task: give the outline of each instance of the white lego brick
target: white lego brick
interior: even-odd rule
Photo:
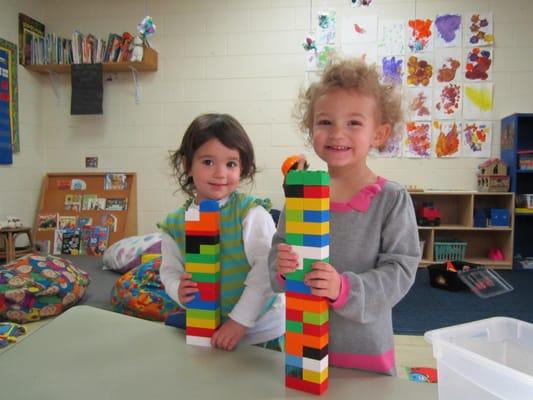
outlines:
[[[186,338],[186,344],[199,346],[206,347],[211,347],[211,338],[205,337],[187,335]]]
[[[322,260],[329,257],[329,246],[317,247],[303,246],[291,245],[292,251],[298,255],[298,269],[303,269],[303,259]]]
[[[320,372],[329,367],[329,357],[327,354],[323,359],[319,360],[312,359],[303,357],[303,369],[312,370],[310,371]]]
[[[199,221],[200,219],[200,213],[199,209],[194,209],[190,208],[186,211],[185,216],[185,221]]]

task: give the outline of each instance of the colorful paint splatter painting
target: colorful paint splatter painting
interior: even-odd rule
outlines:
[[[477,84],[464,84],[463,103],[463,118],[465,119],[479,120],[492,119],[493,102],[493,85],[490,83],[481,83]]]
[[[401,157],[401,145],[404,129],[404,123],[399,123],[395,125],[392,133],[383,147],[379,149],[373,148],[370,153],[371,156],[381,158]]]
[[[404,156],[412,158],[427,158],[431,156],[431,122],[419,122],[411,121],[406,123],[406,138],[404,144]]]
[[[382,80],[383,84],[396,86],[401,85],[403,81],[405,61],[403,57],[391,56],[384,56],[381,60]]]
[[[334,47],[326,45],[317,45],[315,50],[311,50],[306,53],[307,61],[307,71],[315,71],[323,69],[331,62],[334,57],[336,53],[336,49]]]
[[[434,89],[434,114],[437,119],[447,119],[460,118],[461,108],[461,100],[462,96],[461,87],[459,84],[451,83],[443,85],[436,85]]]
[[[407,88],[408,108],[407,106],[410,119],[415,121],[426,120],[431,120],[432,100],[432,93],[431,88],[421,87],[414,88]]]
[[[492,62],[492,56],[493,48],[486,48],[474,47],[466,51],[465,74],[465,79],[473,81],[490,81],[492,78],[491,68]]]
[[[461,77],[461,60],[462,58],[460,49],[450,48],[442,49],[435,52],[435,78],[436,82],[443,83],[458,81]]]
[[[333,10],[326,11],[322,11],[318,12],[317,18],[316,39],[318,44],[326,44],[330,45],[335,44],[336,38],[336,12]]]
[[[405,29],[406,25],[405,20],[381,20],[380,18],[378,26],[378,53],[384,55],[400,55],[404,54],[406,50],[405,41],[406,31]]]
[[[412,52],[416,52],[429,51],[433,49],[433,40],[432,29],[433,21],[430,19],[410,19],[407,26],[408,46]]]
[[[427,55],[417,54],[419,55],[411,55],[408,60],[407,65],[407,86],[427,86],[431,83],[431,79],[433,74],[433,68],[430,60]]]
[[[463,123],[463,142],[462,155],[465,157],[476,157],[483,158],[490,157],[491,153],[492,133],[492,126],[491,122],[485,121],[468,121]]]
[[[493,18],[492,13],[481,14],[479,13],[472,13],[465,16],[464,20],[465,26],[465,35],[464,46],[481,46],[492,45],[494,42],[493,27]]]
[[[437,158],[445,158],[460,156],[460,142],[461,134],[460,123],[453,121],[434,120],[433,123],[433,133],[434,153]]]
[[[461,19],[461,14],[445,14],[443,15],[437,15],[434,22],[435,32],[435,48],[444,47],[460,47],[462,38]]]

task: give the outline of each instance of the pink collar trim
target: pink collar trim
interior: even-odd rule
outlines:
[[[354,211],[365,212],[369,209],[372,199],[380,192],[387,181],[385,178],[378,176],[376,183],[367,186],[363,188],[357,193],[347,202],[342,202],[330,201],[330,210],[337,212],[347,212]]]

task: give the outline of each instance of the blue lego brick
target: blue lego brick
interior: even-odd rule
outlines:
[[[299,368],[303,368],[303,358],[301,357],[289,354],[286,353],[285,360],[285,364],[288,365]]]
[[[329,244],[330,240],[330,236],[329,234],[319,235],[310,235],[304,234],[303,237],[303,246],[314,247],[321,247],[326,246]]]
[[[213,200],[203,200],[200,204],[200,212],[206,212],[219,211],[219,206],[217,201]]]
[[[320,211],[316,210],[304,210],[303,213],[303,221],[306,222],[325,222],[329,221],[329,210]]]
[[[199,296],[201,295],[198,291],[195,295],[194,299],[192,300],[186,304],[187,308],[195,309],[208,310],[215,310],[219,308],[220,308],[220,302],[218,301],[209,301],[201,300]]]
[[[285,365],[285,372],[286,376],[290,376],[301,380],[302,378],[303,380],[303,368],[300,368],[295,366],[289,365]]]
[[[311,292],[311,288],[304,283],[303,281],[297,280],[292,280],[287,278],[285,282],[285,290],[286,292],[290,292],[308,294],[312,294]]]

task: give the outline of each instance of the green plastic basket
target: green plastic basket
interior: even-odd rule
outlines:
[[[435,261],[446,261],[448,260],[453,261],[460,260],[464,260],[465,256],[466,249],[467,243],[465,242],[447,240],[449,241],[435,241]]]

